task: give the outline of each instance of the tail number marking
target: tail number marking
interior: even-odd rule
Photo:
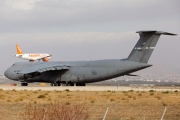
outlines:
[[[154,47],[135,47],[134,49],[140,50],[147,49],[154,49]]]

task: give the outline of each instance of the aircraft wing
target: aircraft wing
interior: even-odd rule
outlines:
[[[21,71],[18,72],[18,74],[26,74],[37,73],[41,73],[49,71],[65,70],[67,70],[69,69],[69,66],[63,65],[35,65],[37,66],[30,67]]]

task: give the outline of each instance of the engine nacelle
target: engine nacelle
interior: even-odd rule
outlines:
[[[46,57],[42,59],[44,62],[48,62],[50,60],[48,59],[50,58]]]
[[[34,62],[36,60],[29,60],[29,62]]]

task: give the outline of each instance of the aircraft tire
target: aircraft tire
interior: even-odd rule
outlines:
[[[62,82],[62,86],[66,86],[66,83],[64,82]]]
[[[76,86],[86,86],[85,83],[76,83]]]
[[[21,83],[21,86],[28,86],[28,83]]]
[[[51,86],[57,86],[57,84],[53,83],[51,83]]]
[[[67,83],[65,83],[65,86],[69,86],[69,84]]]
[[[74,86],[74,83],[70,83],[70,86]]]
[[[57,83],[57,86],[61,86],[61,84],[58,80],[56,83]]]
[[[74,83],[70,82],[62,82],[62,86],[74,86]]]
[[[54,82],[49,85],[53,86],[61,86],[61,84],[58,80],[57,82]]]

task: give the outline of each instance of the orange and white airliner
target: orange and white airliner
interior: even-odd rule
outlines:
[[[52,55],[44,53],[23,53],[20,48],[18,44],[16,44],[16,55],[14,55],[18,58],[21,58],[27,60],[31,61],[29,62],[34,62],[36,60],[43,60],[44,62],[48,62],[49,61],[49,57],[50,59]]]

